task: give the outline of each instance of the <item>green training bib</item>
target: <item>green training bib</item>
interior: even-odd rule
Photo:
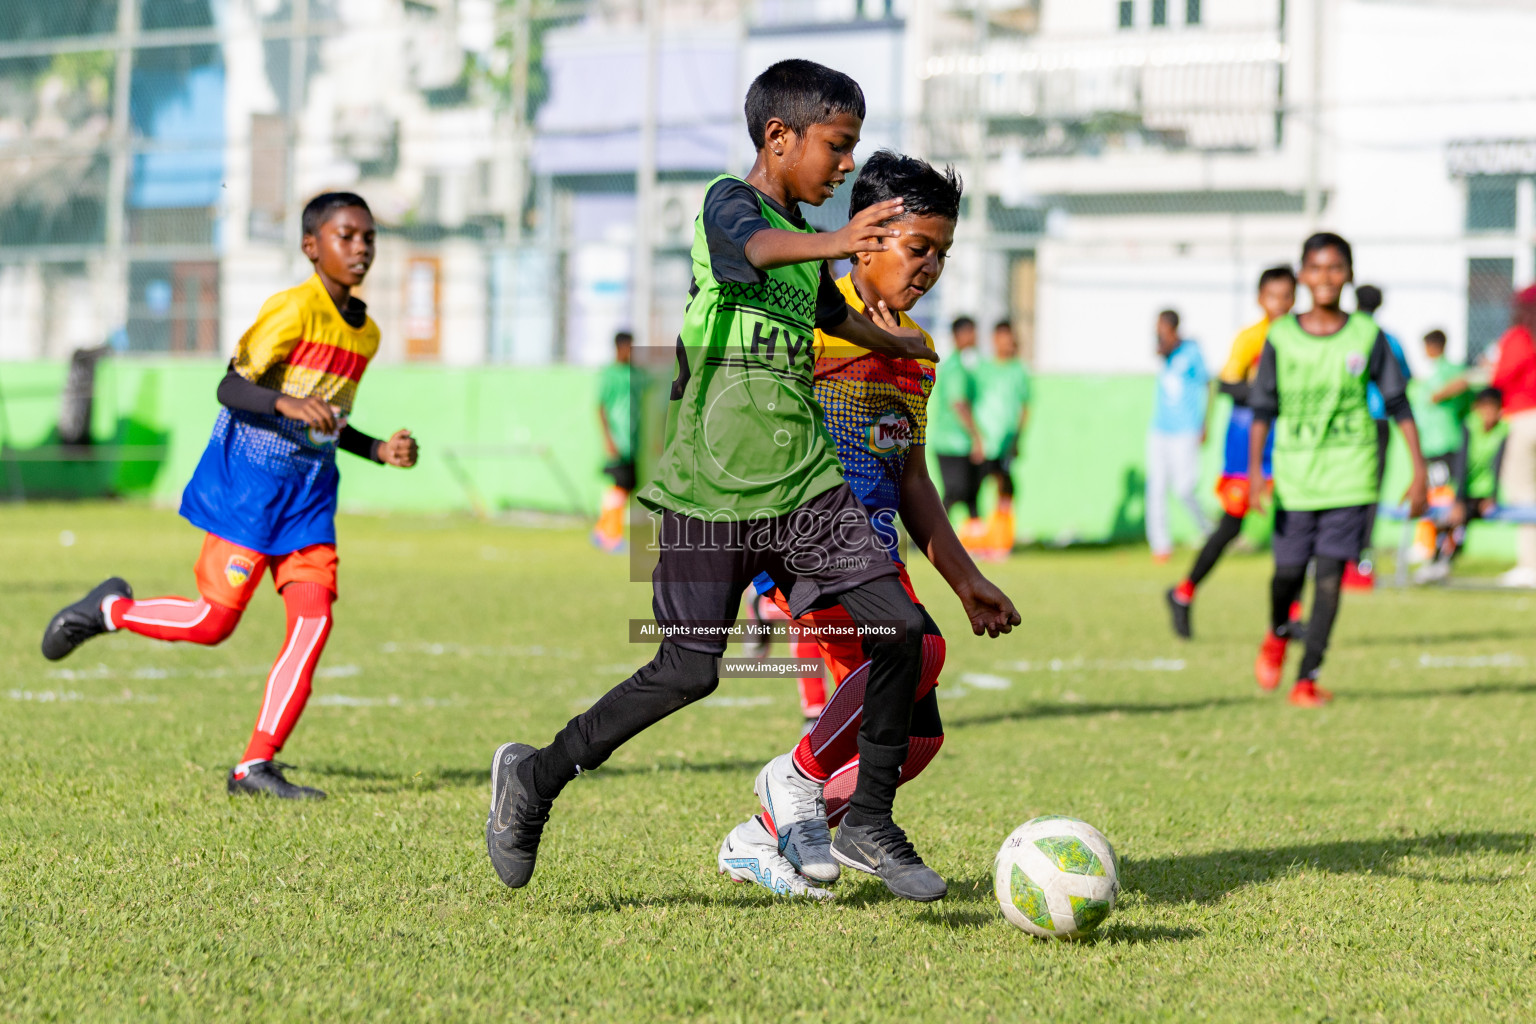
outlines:
[[[702,217],[698,217],[691,251],[696,291],[688,305],[680,338],[680,368],[687,381],[668,414],[668,430],[656,477],[638,496],[645,505],[699,518],[733,521],[785,514],[843,481],[842,470],[813,391],[815,313],[822,262],[814,261],[767,270],[763,283],[719,283],[714,275]],[[814,229],[791,224],[759,196],[761,214],[774,229],[812,233]],[[709,187],[732,176],[721,175]]]
[[[1508,421],[1502,420],[1491,430],[1485,430],[1480,417],[1474,413],[1466,419],[1467,439],[1467,497],[1478,500],[1496,497],[1498,483],[1495,468],[1495,462],[1498,450],[1508,436],[1509,430]]]
[[[1283,508],[1304,511],[1372,504],[1377,500],[1376,427],[1367,407],[1368,361],[1379,330],[1371,317],[1358,313],[1351,315],[1343,328],[1330,336],[1314,336],[1303,330],[1294,314],[1279,318],[1269,328],[1268,341],[1274,352],[1280,409],[1274,425],[1273,474],[1277,496]]]

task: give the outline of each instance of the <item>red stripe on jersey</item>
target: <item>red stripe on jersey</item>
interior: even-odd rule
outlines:
[[[313,369],[349,379],[355,382],[359,381],[369,361],[366,356],[333,345],[302,340],[290,354],[286,361],[289,365]]]

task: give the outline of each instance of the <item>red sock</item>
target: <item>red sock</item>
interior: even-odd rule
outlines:
[[[105,611],[112,629],[124,629],[156,639],[214,645],[224,641],[234,630],[243,612],[201,599],[194,601],[177,596],[136,601],[122,598],[110,599]]]
[[[270,760],[281,750],[297,722],[310,695],[312,677],[332,626],[331,607],[334,598],[330,590],[320,584],[296,582],[287,585],[282,593],[287,613],[287,635],[284,646],[268,678],[263,701],[256,725],[242,761],[242,765],[255,761]]]
[[[838,770],[824,785],[823,793],[828,811],[828,825],[834,827],[841,822],[848,809],[848,803],[857,785],[858,761],[857,757]],[[909,741],[909,752],[906,760],[901,767],[898,785],[903,785],[917,777],[938,753],[943,743],[944,736],[934,737],[911,737]]]
[[[826,782],[833,774],[858,756],[857,740],[869,670],[868,661],[841,681],[810,733],[802,737],[793,754],[795,762],[804,774],[815,781]],[[942,635],[924,634],[919,684],[914,699],[921,700],[935,687],[946,658],[946,646]]]
[[[867,661],[841,681],[811,731],[802,737],[793,754],[795,762],[802,772],[815,781],[824,782],[838,769],[858,755],[857,741],[870,665]]]
[[[1187,605],[1191,603],[1195,595],[1196,589],[1195,585],[1187,579],[1178,584],[1174,591],[1174,596],[1176,600],[1183,604]]]
[[[827,698],[826,682],[823,675],[801,677],[798,684],[802,713],[807,717],[819,717],[825,709]],[[819,658],[821,654],[820,645],[815,639],[807,639],[803,634],[797,634],[792,644],[792,655],[798,659],[807,660]]]

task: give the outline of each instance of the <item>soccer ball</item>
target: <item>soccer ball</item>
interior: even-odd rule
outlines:
[[[994,861],[994,889],[1004,917],[1015,926],[1035,936],[1074,939],[1088,935],[1110,914],[1119,891],[1118,862],[1113,848],[1103,834],[1086,822],[1065,816],[1049,815],[1032,819],[1014,830],[1004,841]]]

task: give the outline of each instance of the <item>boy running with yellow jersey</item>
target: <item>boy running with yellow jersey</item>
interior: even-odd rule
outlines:
[[[268,568],[287,611],[287,637],[266,682],[264,698],[245,754],[226,779],[229,794],[266,794],[289,799],[320,799],[324,792],[288,782],[275,758],[296,725],[311,692],[312,678],[332,627],[332,605],[337,595],[336,509],[338,484],[337,450],[404,469],[415,465],[418,445],[406,429],[386,441],[369,437],[348,424],[360,379],[379,347],[380,331],[352,290],[361,284],[375,256],[375,221],[362,198],[352,193],[326,193],[309,202],[303,214],[302,249],[316,270],[306,282],[269,298],[239,344],[216,394],[222,407],[203,455],[182,496],[180,514],[207,533],[196,569],[197,601],[174,596],[139,601],[123,579],[112,577],[54,617],[44,634],[43,653],[52,660],[64,657],[91,636],[120,629],[161,640],[216,645],[231,635]]]

